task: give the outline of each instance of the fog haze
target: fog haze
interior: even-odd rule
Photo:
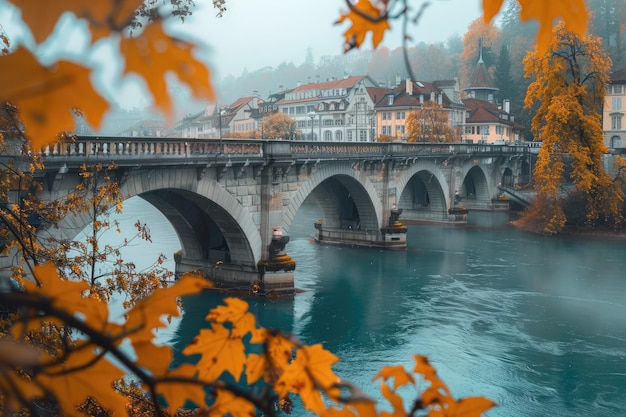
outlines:
[[[217,18],[215,9],[205,7],[193,15],[186,24],[178,27],[188,34],[205,42],[209,47],[208,62],[218,78],[228,75],[239,76],[244,69],[254,70],[267,66],[276,66],[283,62],[299,65],[305,60],[307,48],[311,48],[315,60],[327,55],[337,55],[343,53],[343,34],[350,23],[334,24],[346,6],[343,0],[317,0],[313,1],[293,0],[227,0],[227,10],[222,18]],[[444,42],[453,34],[463,35],[472,21],[482,14],[481,0],[436,0],[430,2],[417,26],[410,26],[409,33],[412,39],[408,44]],[[402,38],[400,20],[391,24],[395,29],[384,36],[383,44],[391,49],[401,46]],[[423,2],[414,0],[409,2],[416,11]],[[369,37],[362,49],[373,49]]]

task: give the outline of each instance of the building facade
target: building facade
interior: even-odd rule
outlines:
[[[361,142],[375,141],[375,126],[372,130],[374,115],[374,104],[366,89],[372,87],[377,87],[376,83],[367,76],[344,76],[343,80],[333,79],[323,82],[318,82],[301,85],[286,93],[283,99],[277,101],[278,111],[288,115],[296,121],[297,128],[300,133],[297,139],[314,141]]]
[[[434,83],[417,81],[417,82],[407,79],[403,82],[397,81],[397,86],[386,93],[376,104],[376,123],[378,127],[378,135],[396,141],[404,141],[408,140],[407,117],[410,112],[422,108],[430,102],[437,106],[445,113],[449,126],[453,128],[459,128],[463,125],[464,107],[460,100],[455,102],[440,88]],[[458,88],[458,82],[450,89],[452,97],[461,97]],[[452,93],[456,87],[456,94]]]
[[[603,121],[604,143],[611,151],[620,151],[626,148],[626,121],[624,117],[626,110],[626,68],[610,73],[610,82],[606,88],[606,93],[603,110]]]

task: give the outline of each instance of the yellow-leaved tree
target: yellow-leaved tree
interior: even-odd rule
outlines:
[[[433,142],[437,143],[446,142],[460,142],[460,133],[452,127],[449,122],[448,112],[440,105],[429,100],[425,102],[422,108],[409,112],[406,119],[408,142]]]
[[[22,286],[0,285],[0,304],[14,312],[0,325],[0,415],[179,415],[183,414],[232,416],[275,415],[278,406],[287,411],[292,395],[298,395],[306,409],[323,416],[404,416],[427,413],[431,416],[478,416],[495,404],[482,396],[456,400],[425,357],[414,356],[415,366],[409,371],[402,367],[384,367],[378,374],[382,395],[391,405],[392,412],[378,410],[374,401],[333,373],[332,365],[340,359],[319,345],[307,346],[283,331],[259,328],[245,301],[230,297],[206,316],[207,325],[184,350],[185,355],[200,355],[197,363],[171,367],[172,348],[155,342],[155,332],[169,324],[162,318],[180,315],[178,297],[203,291],[212,284],[204,277],[188,274],[167,288],[155,287],[150,294],[142,294],[129,305],[122,317],[111,317],[106,299],[94,280],[73,280],[81,271],[58,274],[63,265],[49,262],[36,233],[21,216],[10,217],[19,204],[11,199],[30,188],[26,175],[40,169],[37,151],[55,140],[58,132],[72,129],[76,113],[97,127],[109,105],[95,89],[91,78],[95,69],[60,57],[52,64],[40,62],[38,52],[18,44],[15,49],[3,48],[0,99],[9,122],[2,139],[2,196],[0,251],[10,247],[20,251],[25,264],[12,275]],[[81,0],[35,1],[9,0],[20,12],[37,45],[47,40],[61,15],[70,12],[87,24],[92,44],[88,52],[104,37],[115,41],[124,64],[123,74],[137,73],[145,82],[157,108],[170,115],[173,103],[167,89],[166,75],[173,73],[200,98],[213,98],[209,69],[195,57],[195,44],[169,36],[163,25],[166,15],[184,17],[192,1],[172,0],[163,14],[154,0]],[[339,20],[352,22],[345,35],[347,46],[358,48],[371,30],[375,47],[390,27],[390,11],[365,0],[356,3],[346,2],[350,10]],[[572,21],[587,19],[584,8],[576,8],[583,0],[554,1],[544,8],[544,0],[521,1],[526,16],[542,19],[541,34],[546,32],[557,15]],[[108,204],[117,204],[117,196],[100,194],[98,187],[92,189],[97,211]],[[503,0],[484,0],[485,15],[488,21],[498,12]],[[416,392],[414,400],[406,406],[397,389],[414,385]],[[95,179],[99,171],[85,166],[85,179]],[[267,389],[255,390],[249,384],[263,380]],[[212,0],[221,14],[225,9],[224,0]],[[85,258],[98,256],[96,251],[85,251]],[[409,8],[397,16],[409,17]],[[397,2],[379,2],[390,7]]]
[[[532,130],[537,140],[543,141],[534,173],[537,197],[521,223],[545,234],[559,233],[568,221],[575,222],[573,216],[566,213],[563,207],[567,197],[577,193],[585,208],[582,223],[593,226],[603,225],[616,226],[621,222],[621,208],[624,197],[621,187],[610,178],[603,166],[602,157],[607,151],[603,141],[601,114],[611,60],[602,48],[601,39],[592,35],[581,37],[568,30],[562,22],[554,28],[554,36],[546,50],[529,53],[524,61],[525,75],[533,80],[528,88],[525,103],[526,107],[538,106],[532,121]]]

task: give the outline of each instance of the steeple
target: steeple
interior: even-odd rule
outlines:
[[[479,58],[471,76],[469,86],[465,89],[467,96],[478,99],[488,101],[495,104],[495,96],[499,90],[496,86],[483,60],[483,42],[481,37],[479,40]]]

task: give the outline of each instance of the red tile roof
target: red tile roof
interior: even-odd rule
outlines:
[[[320,89],[343,88],[349,88],[355,85],[360,81],[368,76],[351,76],[343,79],[323,82],[319,83],[311,83],[302,85],[292,90],[294,92],[307,91],[313,89]]]
[[[611,83],[618,83],[616,84],[626,83],[626,68],[625,68],[618,70],[610,74]]]

